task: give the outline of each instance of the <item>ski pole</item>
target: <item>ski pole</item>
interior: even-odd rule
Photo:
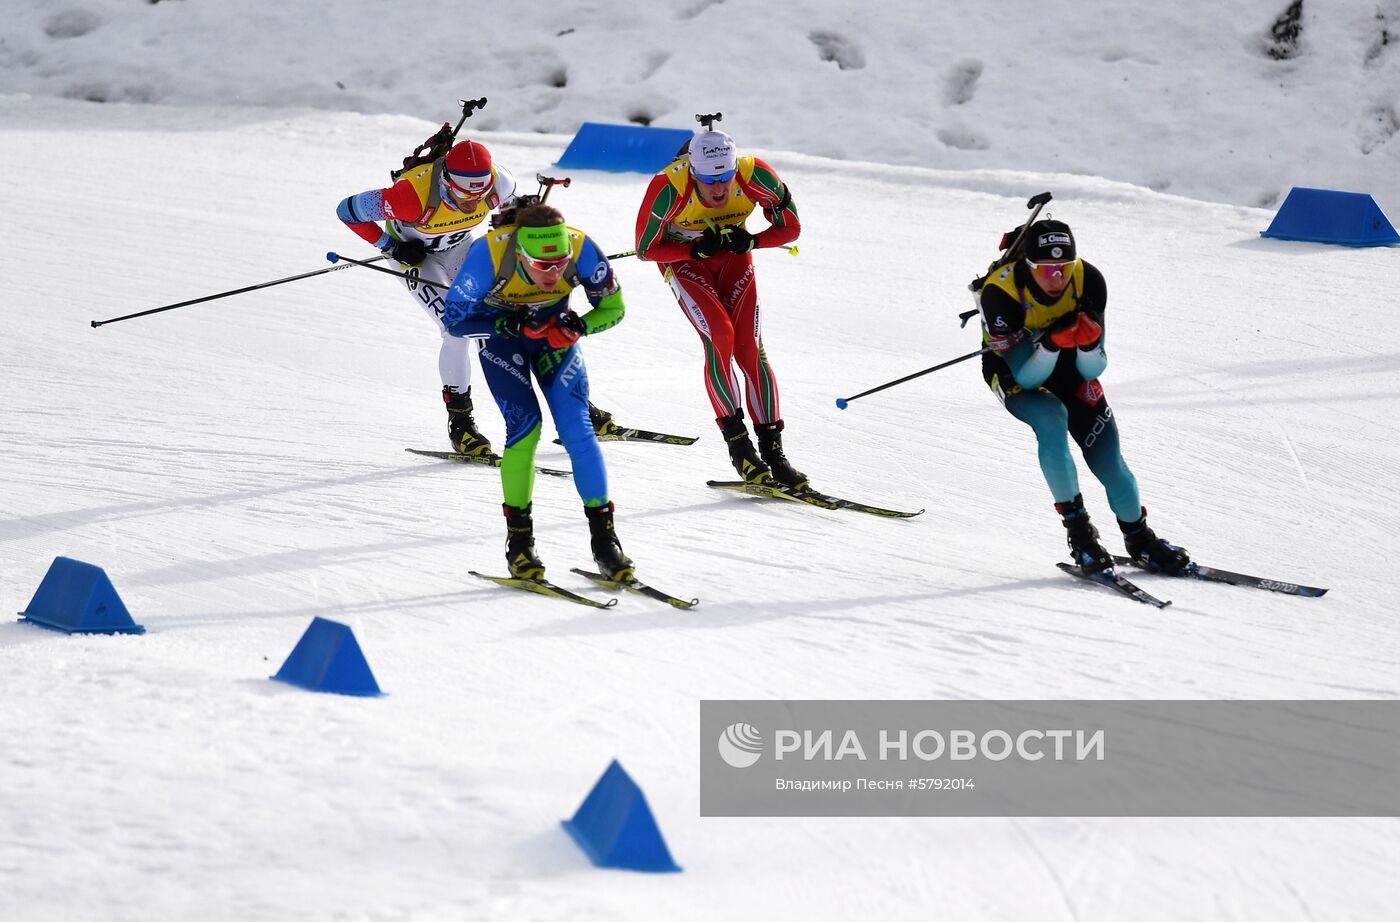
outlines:
[[[981,355],[991,350],[991,345],[978,350],[886,383],[849,397],[837,398],[835,402],[837,407],[843,410],[847,408],[849,402],[860,398],[895,386],[941,369]]]
[[[1022,330],[1020,334],[1012,337],[1010,343],[999,343],[994,346],[990,344],[980,349],[878,386],[849,397],[836,399],[836,406],[843,410],[847,408],[849,402],[956,364],[992,351],[997,348],[1004,348],[1019,341],[1024,338],[1026,331]],[[1037,342],[1048,331],[1040,331],[1029,337],[1031,342]]]
[[[370,260],[361,261],[330,251],[325,255],[329,262],[343,262],[348,264],[357,265],[399,278],[408,280],[428,287],[432,287],[441,291],[447,290],[447,286],[432,282],[415,275],[369,264],[374,261],[385,257],[376,257]]]
[[[265,282],[220,293],[104,320],[92,320],[90,325],[94,328],[107,324],[148,315],[262,289],[347,268],[349,265],[336,265],[330,267],[272,281]],[[371,265],[367,268],[379,268]],[[366,265],[362,261],[358,265]],[[386,258],[381,256],[374,259]]]

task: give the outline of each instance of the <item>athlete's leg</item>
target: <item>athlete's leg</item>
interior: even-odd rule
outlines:
[[[1118,427],[1101,385],[1096,380],[1083,383],[1070,394],[1065,395],[1069,432],[1079,446],[1087,464],[1094,475],[1105,487],[1110,506],[1119,520],[1132,522],[1141,518],[1141,500],[1137,481],[1122,456]]]
[[[440,346],[438,360],[439,374],[443,384],[442,395],[449,417],[449,439],[454,450],[467,455],[482,455],[491,453],[490,441],[477,429],[470,389],[472,377],[472,357],[479,347],[479,341],[449,335],[443,324],[444,296],[464,260],[468,246],[462,245],[442,252],[429,252],[419,266],[397,265],[409,275],[402,281],[440,332]]]
[[[729,255],[721,270],[718,289],[734,330],[734,358],[744,376],[746,401],[750,416],[757,425],[782,421],[776,380],[762,345],[761,314],[751,254],[746,254]]]
[[[443,252],[429,252],[419,266],[398,265],[399,269],[410,275],[402,281],[421,308],[438,329],[442,337],[439,355],[439,370],[443,385],[464,394],[472,379],[471,359],[474,346],[472,341],[447,334],[442,320],[445,307],[444,298],[464,260],[469,246],[464,244]]]
[[[589,523],[591,550],[600,572],[612,579],[626,581],[634,578],[634,563],[624,552],[616,533],[613,503],[609,499],[606,468],[589,413],[589,384],[582,351],[576,343],[567,350],[552,350],[545,344],[538,352],[534,360],[535,371],[561,439],[573,462],[573,477]]]
[[[602,454],[589,413],[589,384],[582,349],[576,344],[565,350],[551,349],[547,343],[536,342],[531,344],[533,367],[560,438],[571,459],[576,490],[587,507],[605,506],[609,501],[607,472]]]
[[[1044,390],[1016,391],[1004,398],[1004,405],[1013,416],[1031,427],[1037,439],[1039,464],[1056,504],[1071,502],[1080,492],[1076,468],[1069,449],[1068,416],[1065,405],[1054,395]]]
[[[501,476],[506,505],[523,508],[530,504],[535,478],[534,457],[540,434],[542,418],[539,403],[531,383],[528,360],[523,354],[519,340],[501,337],[491,337],[485,341],[480,356],[482,371],[505,421],[506,447],[502,455]]]
[[[692,262],[672,264],[666,278],[682,309],[701,339],[704,351],[704,375],[706,390],[717,418],[732,417],[740,406],[738,399],[738,380],[733,369],[735,330],[717,292],[714,280]]]

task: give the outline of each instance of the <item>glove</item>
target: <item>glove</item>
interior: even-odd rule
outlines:
[[[497,335],[514,338],[521,335],[525,320],[524,312],[518,312],[504,313],[495,320],[494,327]]]
[[[711,258],[723,248],[723,241],[719,231],[712,227],[707,229],[703,234],[692,242],[690,250],[690,258],[700,260]]]
[[[423,262],[427,254],[427,247],[424,241],[417,239],[410,239],[399,241],[395,241],[383,249],[384,253],[401,263],[413,266],[417,266]]]
[[[578,328],[582,320],[570,310],[563,314],[551,317],[543,324],[526,326],[522,331],[526,337],[538,340],[546,340],[552,349],[567,349],[576,343],[583,331]],[[572,318],[572,321],[566,320],[565,315]]]
[[[587,324],[581,316],[571,310],[567,309],[558,315],[557,322],[560,327],[576,332],[580,336],[588,335],[589,332]]]
[[[1088,347],[1098,342],[1102,335],[1102,328],[1087,313],[1076,311],[1047,331],[1048,338],[1058,348]]]
[[[742,225],[724,229],[722,243],[723,249],[738,254],[746,253],[757,247],[756,236],[750,233]]]

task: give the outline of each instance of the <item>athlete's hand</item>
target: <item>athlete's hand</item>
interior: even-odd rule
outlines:
[[[557,321],[559,326],[575,332],[580,336],[588,335],[588,328],[586,323],[582,317],[570,309],[566,309],[558,315]]]
[[[545,340],[553,349],[567,349],[577,342],[581,334],[577,328],[571,325],[561,316],[550,317],[545,323],[537,325],[528,325],[523,329],[523,333],[526,337],[538,340]],[[571,311],[567,311],[575,320],[580,319]]]
[[[724,229],[723,236],[723,248],[730,252],[741,254],[749,252],[757,246],[756,237],[740,225]]]
[[[1049,329],[1047,336],[1055,346],[1061,348],[1089,347],[1097,343],[1102,335],[1102,328],[1087,313],[1076,311]]]
[[[702,260],[710,258],[717,254],[723,247],[723,242],[720,232],[711,226],[699,237],[693,240],[690,250],[690,258]]]
[[[417,266],[423,262],[427,254],[426,244],[421,239],[407,239],[409,240],[396,241],[384,248],[383,252],[392,258],[406,265]]]
[[[495,320],[495,331],[498,335],[515,338],[521,335],[525,320],[525,313],[517,311],[503,314]]]

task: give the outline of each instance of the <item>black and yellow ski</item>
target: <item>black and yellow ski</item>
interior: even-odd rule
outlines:
[[[500,468],[502,463],[501,457],[495,454],[475,455],[464,455],[459,453],[447,451],[434,451],[408,448],[404,451],[418,455],[433,458]],[[545,475],[566,477],[571,475],[571,471],[537,466],[536,472]]]
[[[501,586],[523,590],[572,602],[590,607],[601,608],[611,608],[617,604],[617,598],[610,598],[606,603],[587,598],[543,579],[525,579],[510,577],[491,576],[472,570],[469,574]]]
[[[646,584],[635,578],[627,581],[614,581],[599,573],[573,567],[570,571],[582,576],[605,588],[616,591],[628,591],[660,601],[679,609],[690,609],[699,603],[698,599],[687,600],[670,595]]]
[[[911,518],[923,514],[925,510],[904,511],[885,508],[826,494],[809,488],[794,489],[776,482],[757,484],[741,481],[713,481],[706,481],[711,487],[742,492],[761,497],[788,499],[827,509],[847,509],[872,515],[891,518]]]

